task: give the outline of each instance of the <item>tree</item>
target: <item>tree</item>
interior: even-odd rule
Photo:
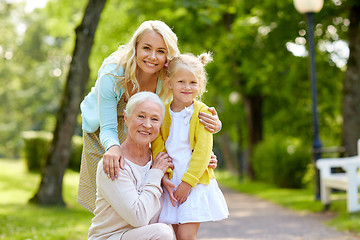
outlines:
[[[345,148],[345,154],[349,156],[356,155],[357,153],[357,141],[360,137],[360,30],[360,2],[353,0],[355,1],[350,1],[349,14],[350,23],[348,40],[349,42],[350,54],[344,81],[342,106],[343,124],[342,131],[342,143]]]
[[[59,111],[58,110],[56,125],[54,132],[54,136],[45,165],[41,172],[42,178],[38,191],[30,201],[43,205],[65,205],[62,195],[62,184],[63,178],[70,154],[71,146],[71,140],[77,123],[76,119],[79,112],[79,105],[84,96],[85,90],[90,72],[88,61],[93,43],[95,34],[101,13],[107,0],[89,0],[88,4],[86,8],[82,22],[76,29],[76,40],[71,63]]]

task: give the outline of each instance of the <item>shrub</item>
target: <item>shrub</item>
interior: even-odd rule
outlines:
[[[293,188],[299,188],[303,186],[303,182],[302,180],[307,170],[307,166],[311,161],[311,155],[309,149],[302,146],[300,140],[289,140],[282,136],[271,136],[264,141],[258,144],[255,148],[252,161],[255,177],[258,180],[269,182],[275,184],[280,187]]]
[[[38,171],[44,165],[46,156],[46,153],[47,155],[50,144],[51,139],[52,141],[52,133],[48,132],[27,131],[22,133],[22,137],[24,142],[24,146],[23,151],[25,156],[24,156],[26,160],[28,170],[31,171]]]
[[[52,134],[53,133],[41,131],[27,131],[22,133],[24,144],[23,149],[24,155],[27,165],[29,171],[39,171],[44,164],[46,159],[46,154],[48,153],[49,147],[53,137]],[[68,169],[69,168],[75,171],[80,171],[81,156],[82,150],[82,137],[78,136],[73,136],[72,141],[72,149],[68,165]]]
[[[78,172],[80,171],[81,158],[83,145],[83,141],[82,137],[74,135],[72,138],[72,148],[71,155],[69,161],[68,168]]]

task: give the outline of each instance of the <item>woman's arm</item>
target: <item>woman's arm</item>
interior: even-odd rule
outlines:
[[[162,193],[161,180],[167,168],[173,167],[172,163],[167,154],[163,153],[160,153],[153,163],[152,167],[149,171],[143,187],[138,190],[134,183],[134,170],[129,167],[131,166],[126,166],[124,170],[120,170],[120,174],[118,179],[114,181],[110,180],[103,171],[99,170],[97,172],[98,192],[100,197],[104,198],[121,217],[132,226],[137,227],[147,225],[150,221],[158,212],[161,206],[160,198]],[[98,166],[101,168],[101,162]]]
[[[119,168],[124,169],[125,161],[123,155],[121,151],[120,146],[116,145],[115,145],[113,146],[112,146],[107,150],[103,156],[103,169],[107,176],[113,180],[117,178],[118,178],[119,172]]]
[[[120,146],[117,129],[117,109],[118,99],[123,94],[123,90],[120,90],[120,94],[118,98],[115,90],[115,84],[117,80],[111,73],[113,69],[116,65],[112,64],[110,65],[106,65],[101,71],[99,78],[96,83],[99,86],[95,86],[98,88],[98,109],[100,129],[100,140],[106,151],[112,146],[116,145]],[[110,74],[103,74],[108,73]]]
[[[216,133],[220,131],[221,129],[222,124],[215,109],[216,108],[211,107],[207,109],[211,112],[211,114],[202,112],[199,112],[199,116],[198,116],[201,123],[204,124],[204,125],[206,129],[207,130],[212,133]]]
[[[112,207],[116,212],[119,215],[127,222],[134,227],[146,226],[153,217],[159,210],[161,206],[160,201],[162,191],[160,183],[163,175],[163,172],[158,169],[151,169],[148,174],[147,180],[140,193],[139,194],[132,179],[132,172],[127,165],[124,170],[120,170],[119,178],[114,181],[110,180],[103,171],[98,171],[99,175],[98,180],[98,191],[101,197],[103,197]]]
[[[117,81],[112,74],[103,74],[106,73],[110,73],[117,66],[114,64],[109,64],[104,67],[99,74],[100,75],[97,83],[99,88],[98,95],[99,116],[100,126],[100,140],[106,151],[103,157],[104,164],[103,167],[104,171],[109,175],[107,176],[113,180],[118,177],[119,171],[119,167],[123,169],[124,167],[124,160],[121,153],[120,148],[120,143],[118,138],[117,125],[117,103],[118,105],[117,95],[115,91],[115,82]],[[123,93],[121,89],[119,99]]]

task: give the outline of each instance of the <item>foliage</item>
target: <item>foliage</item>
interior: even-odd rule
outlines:
[[[26,159],[27,167],[29,171],[39,171],[44,164],[45,162],[46,156],[48,152],[52,138],[52,134],[49,132],[45,132],[25,131],[27,132],[23,132],[23,136],[24,146],[23,150],[24,154],[24,158]]]
[[[68,165],[68,168],[74,171],[80,172],[81,158],[83,146],[83,141],[82,137],[75,135],[72,138],[72,149],[71,154]]]
[[[23,131],[24,149],[23,147],[24,157],[29,171],[39,171],[44,164],[52,138],[52,133],[43,131]],[[71,154],[68,165],[68,168],[79,172],[80,170],[81,157],[83,144],[82,143],[82,137],[74,135],[72,139],[72,147]]]
[[[204,100],[209,106],[214,106],[218,112],[223,124],[221,132],[215,135],[216,148],[225,151],[219,142],[224,138],[230,138],[231,161],[235,161],[243,153],[247,151],[249,140],[248,123],[248,111],[245,107],[246,98],[255,96],[263,99],[263,107],[261,111],[264,138],[275,134],[285,136],[296,136],[304,146],[309,146],[312,138],[312,107],[308,72],[307,33],[307,25],[304,16],[295,11],[292,0],[279,1],[271,0],[258,1],[228,0],[191,1],[157,0],[144,2],[140,0],[128,1],[108,0],[99,24],[90,60],[91,76],[88,89],[94,84],[101,62],[120,45],[126,43],[141,21],[152,19],[162,19],[178,34],[180,51],[198,54],[205,51],[213,51],[215,61],[207,66],[209,80]],[[0,2],[0,28],[3,33],[0,37],[0,86],[0,101],[8,103],[0,105],[0,114],[7,117],[0,120],[0,141],[5,144],[0,145],[0,156],[18,157],[22,147],[21,132],[30,130],[43,131],[53,131],[55,119],[74,42],[74,30],[81,19],[86,0],[77,1],[63,0],[50,0],[44,9],[37,9],[30,13],[24,12],[24,4],[5,1]],[[346,57],[342,56],[335,46],[341,40],[347,42],[349,25],[348,12],[349,3],[354,1],[326,1],[323,10],[315,16],[315,32],[318,102],[320,137],[324,146],[340,146],[342,117],[341,112],[342,82],[346,66],[337,66],[335,59],[339,58],[346,63]],[[288,47],[290,43],[305,51],[301,56],[295,56]],[[81,134],[81,119],[79,115],[77,134]]]
[[[262,142],[257,145],[254,152],[253,161],[253,165],[256,179],[260,181],[267,181],[280,187],[289,188],[298,188],[302,187],[302,180],[305,174],[311,158],[310,152],[308,148],[304,148],[298,139],[292,140],[280,135],[268,136],[263,142]]]

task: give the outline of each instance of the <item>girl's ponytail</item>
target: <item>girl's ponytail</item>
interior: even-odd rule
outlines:
[[[201,54],[197,57],[204,67],[207,63],[214,61],[213,60],[212,53],[210,52],[206,52]]]

